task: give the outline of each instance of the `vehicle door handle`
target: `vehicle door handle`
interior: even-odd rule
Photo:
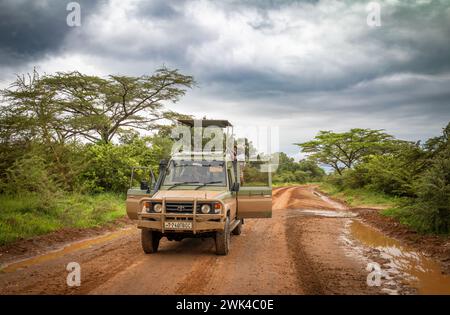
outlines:
[[[271,198],[273,196],[269,195],[265,195],[262,197],[267,198]]]

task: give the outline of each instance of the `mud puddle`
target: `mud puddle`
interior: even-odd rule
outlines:
[[[5,264],[0,267],[0,272],[5,273],[13,272],[17,270],[41,263],[58,258],[70,253],[80,250],[89,248],[95,245],[103,243],[108,241],[113,240],[119,237],[133,232],[133,228],[125,228],[105,235],[80,241],[67,245],[62,248],[40,255],[10,263]]]
[[[360,241],[363,245],[378,250],[382,258],[386,259],[387,263],[383,264],[382,269],[388,273],[390,278],[394,277],[401,274],[409,285],[417,289],[417,294],[435,294],[450,295],[450,275],[443,275],[440,265],[436,262],[423,254],[412,249],[402,244],[398,241],[385,235],[381,232],[357,220],[352,220],[349,228],[351,236]]]

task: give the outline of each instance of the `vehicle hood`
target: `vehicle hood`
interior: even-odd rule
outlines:
[[[199,191],[187,190],[161,190],[152,196],[152,199],[173,198],[181,199],[186,198],[191,199],[195,198],[200,199],[216,199],[225,193],[224,191],[198,190]]]

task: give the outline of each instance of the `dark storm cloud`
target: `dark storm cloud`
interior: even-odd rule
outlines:
[[[275,93],[289,93],[307,91],[332,91],[345,89],[359,83],[398,73],[436,74],[450,72],[450,3],[445,1],[435,1],[428,5],[414,5],[414,0],[391,5],[383,4],[382,9],[382,28],[370,28],[363,23],[354,26],[360,31],[355,32],[344,23],[339,23],[339,16],[336,16],[336,27],[342,27],[342,32],[348,32],[348,37],[343,39],[341,43],[349,48],[345,50],[334,50],[332,46],[326,55],[333,55],[331,62],[323,60],[322,55],[317,55],[316,62],[306,65],[318,69],[310,73],[304,73],[299,69],[296,76],[259,67],[251,68],[229,66],[225,69],[218,67],[216,71],[207,73],[206,77],[208,81],[221,82],[234,90],[239,90],[243,96],[254,97],[259,93],[262,97]],[[331,75],[320,72],[320,68],[333,66],[333,63],[341,67],[339,74]],[[353,55],[359,51],[365,51],[366,61],[362,64],[353,63]],[[268,15],[264,12],[265,19],[255,26],[256,29],[267,27],[272,27],[273,23]],[[310,62],[294,55],[291,63],[294,69],[299,65]],[[280,55],[275,57],[283,58],[287,60],[285,56]],[[259,7],[266,7],[270,1]],[[365,20],[364,14],[361,20]]]
[[[186,8],[196,1],[169,1],[155,0],[137,2],[129,11],[126,22],[139,21],[128,29],[120,30],[121,25],[117,27],[117,34],[107,34],[109,38],[94,34],[98,23],[90,29],[85,30],[72,42],[88,54],[100,54],[104,56],[144,60],[153,59],[165,60],[166,63],[192,69],[199,76],[207,82],[221,82],[241,91],[251,97],[256,93],[263,95],[268,91],[286,92],[312,90],[335,90],[345,88],[364,81],[399,72],[436,73],[449,71],[450,42],[448,38],[450,32],[449,3],[439,2],[421,6],[405,4],[384,5],[382,12],[383,27],[371,29],[365,23],[366,13],[363,6],[361,12],[347,12],[341,9],[331,13],[315,8],[319,6],[318,1],[213,1],[205,3],[217,4],[217,10],[224,12],[232,24],[234,17],[229,14],[251,11],[254,15],[244,23],[255,31],[255,35],[262,34],[269,29],[274,29],[280,18],[272,16],[279,10],[289,11],[291,5],[299,11],[298,20],[307,20],[313,28],[315,23],[335,23],[337,29],[341,28],[343,35],[341,39],[335,39],[325,33],[323,38],[317,38],[326,49],[316,55],[297,56],[295,51],[289,56],[285,55],[281,46],[273,57],[275,64],[260,65],[256,63],[243,65],[238,62],[221,58],[241,44],[238,40],[235,47],[224,45],[210,61],[207,55],[204,64],[194,64],[189,51],[195,54],[197,49],[203,46],[213,45],[223,36],[221,26],[205,25],[202,20],[201,13],[193,16],[186,14]],[[275,39],[287,32],[302,34],[306,31],[303,25],[297,27],[288,25],[269,34]],[[298,69],[295,74],[288,74],[275,67],[280,60],[287,61],[293,69]],[[354,53],[362,52],[365,59],[359,64],[353,61]],[[352,15],[360,16],[349,23],[339,21]],[[327,74],[327,68],[338,67],[337,73]],[[337,45],[342,45],[344,49],[328,44],[327,40],[335,40]],[[245,45],[259,39],[250,37]],[[126,41],[131,39],[137,42],[131,45]],[[297,43],[297,51],[302,49],[301,43]],[[325,8],[327,2],[323,1],[319,4]],[[295,17],[291,18],[290,24],[295,24]],[[207,20],[209,12],[204,11]],[[126,37],[122,32],[129,32]],[[306,66],[310,71],[304,72]],[[329,15],[325,19],[320,16]],[[126,51],[120,48],[126,46]],[[124,20],[116,23],[123,24]],[[241,35],[236,33],[237,38]]]
[[[155,0],[142,2],[141,1],[140,5],[136,7],[133,11],[133,13],[140,17],[147,19],[153,18],[162,19],[166,19],[170,18],[171,19],[179,17],[182,14],[176,10],[171,2],[166,0]],[[179,0],[180,3],[184,0]]]
[[[372,39],[384,49],[397,48],[412,54],[412,58],[404,62],[390,63],[388,59],[383,70],[385,72],[395,72],[405,71],[432,74],[446,72],[450,70],[450,3],[447,1],[434,1],[427,5],[412,5],[413,1],[399,2],[398,6],[388,7],[383,12],[383,17],[384,27],[369,34]]]
[[[66,18],[69,11],[66,11],[66,6],[71,1],[51,0],[2,0],[0,4],[0,65],[9,65],[22,63],[30,60],[39,58],[48,53],[55,54],[61,46],[65,37],[72,29],[66,25]],[[100,1],[77,0],[81,7],[82,20],[94,11]]]
[[[278,8],[295,4],[315,4],[319,2],[319,0],[248,0],[244,1],[238,0],[216,0],[214,1],[225,3],[231,6],[238,7],[254,7],[262,9],[271,9]]]
[[[450,77],[437,78],[417,76],[400,78],[394,76],[360,84],[347,89],[331,91],[324,91],[294,92],[254,99],[253,106],[242,107],[241,111],[246,115],[259,115],[253,112],[257,105],[263,110],[263,114],[270,117],[289,118],[296,114],[305,115],[319,115],[328,114],[340,117],[353,113],[366,116],[369,120],[374,117],[384,115],[393,117],[406,116],[425,116],[437,118],[450,119],[449,109],[450,91]]]
[[[113,61],[116,65],[116,69],[120,67],[115,61],[122,63],[134,74],[143,74],[142,70],[148,72],[152,66],[156,67],[163,65],[180,68],[186,71],[191,71],[191,66],[187,54],[191,47],[197,47],[212,40],[218,36],[216,32],[203,28],[199,23],[186,16],[185,10],[190,1],[179,0],[175,1],[157,0],[148,1],[142,0],[129,2],[125,1],[110,1],[108,5],[102,8],[102,14],[97,15],[80,28],[80,32],[75,32],[70,35],[66,48],[67,50],[95,57],[102,56],[102,60],[106,62]],[[143,69],[139,63],[147,63],[147,68]],[[141,70],[135,72],[136,67]]]
[[[226,117],[239,123],[242,117],[250,117],[263,122],[280,120],[285,128],[283,144],[298,142],[302,132],[310,137],[320,129],[341,129],[352,127],[387,128],[408,139],[423,139],[436,133],[450,118],[450,39],[450,2],[442,0],[376,1],[381,4],[382,27],[369,27],[366,22],[368,1],[336,0],[332,1],[234,0],[150,1],[140,0],[130,1],[108,0],[98,9],[82,3],[83,25],[74,31],[66,26],[65,1],[7,1],[0,4],[1,32],[0,65],[17,65],[25,61],[32,66],[41,58],[44,70],[73,70],[76,66],[103,75],[118,73],[137,75],[148,73],[163,64],[194,76],[200,86],[185,97],[177,110],[202,116]]]
[[[362,124],[394,118],[398,121],[414,116],[415,120],[437,125],[450,118],[448,86],[450,79],[444,75],[450,71],[450,2],[434,1],[429,4],[420,4],[416,1],[390,3],[382,1],[382,27],[372,28],[366,24],[366,1],[192,1],[188,2],[166,1],[136,2],[131,11],[137,17],[130,16],[126,24],[115,28],[115,33],[97,36],[87,29],[79,39],[88,53],[125,61],[124,67],[129,63],[156,61],[175,67],[194,75],[202,91],[199,97],[209,99],[211,103],[232,102],[240,105],[226,115],[246,115],[288,119],[300,114],[315,116],[334,117],[332,124],[336,125],[350,117],[359,117],[357,121]],[[420,137],[420,126],[407,130],[410,138]],[[194,100],[192,104],[199,112],[204,113],[205,103],[197,107]]]

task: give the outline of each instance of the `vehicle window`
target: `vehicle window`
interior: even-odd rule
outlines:
[[[226,176],[225,163],[218,161],[187,161],[182,160],[178,161],[171,161],[166,171],[163,185],[172,185],[181,183],[185,183],[187,185],[193,185],[204,184],[214,186],[226,186]]]
[[[241,164],[240,185],[244,187],[253,186],[270,186],[269,181],[269,173],[262,171],[262,165],[267,162],[259,161],[249,161]]]

